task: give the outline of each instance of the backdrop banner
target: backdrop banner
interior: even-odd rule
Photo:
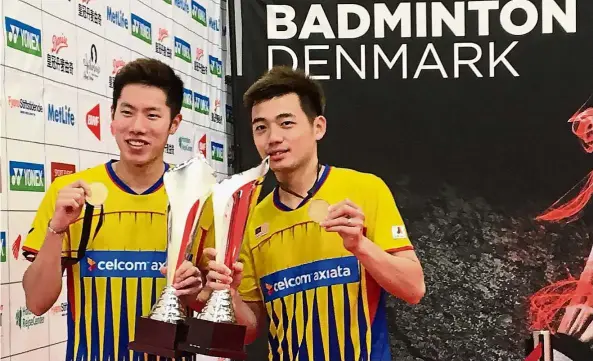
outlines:
[[[395,360],[524,360],[527,354],[525,341],[532,337],[532,331],[550,330],[557,358],[560,352],[572,360],[591,360],[593,280],[592,232],[593,210],[588,205],[593,189],[593,97],[593,47],[589,45],[592,28],[593,2],[571,0],[453,1],[389,1],[381,2],[328,0],[318,3],[303,0],[249,1],[234,8],[236,51],[235,117],[238,169],[245,170],[260,161],[252,141],[249,116],[240,106],[240,94],[273,64],[284,64],[303,69],[321,81],[327,93],[328,133],[319,145],[322,163],[371,172],[383,178],[391,188],[425,270],[427,293],[419,305],[409,306],[393,298],[389,300],[390,341]]]

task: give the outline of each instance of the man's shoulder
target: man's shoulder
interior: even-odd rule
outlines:
[[[350,192],[353,190],[358,190],[367,193],[371,190],[375,190],[383,185],[384,181],[378,176],[372,173],[349,168],[331,166],[328,176],[328,181],[332,186],[331,188],[338,186],[338,188],[345,187]]]

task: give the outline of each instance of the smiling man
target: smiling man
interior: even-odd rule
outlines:
[[[349,169],[319,164],[316,145],[325,135],[327,122],[324,116],[325,101],[321,86],[300,71],[276,66],[251,86],[244,96],[245,105],[250,109],[253,139],[261,157],[270,156],[270,166],[278,182],[278,187],[257,205],[246,230],[241,260],[230,269],[213,261],[214,249],[204,250],[210,259],[206,290],[231,288],[237,321],[247,326],[246,343],[256,339],[258,325],[268,321],[269,360],[348,361],[391,361],[385,302],[388,293],[412,304],[419,303],[425,292],[423,270],[406,232],[404,223],[389,189],[381,179],[374,175]]]
[[[183,82],[168,65],[153,59],[138,59],[124,66],[114,79],[111,129],[120,150],[120,161],[113,160],[90,169],[57,178],[48,189],[37,212],[23,247],[25,257],[32,261],[23,278],[27,308],[37,316],[47,312],[61,293],[63,270],[67,269],[68,312],[67,319],[68,335],[66,361],[83,360],[157,360],[155,356],[139,355],[128,350],[128,344],[134,335],[135,319],[147,314],[165,285],[167,233],[167,197],[163,184],[163,174],[170,166],[163,161],[164,151],[169,135],[174,134],[181,121],[180,111],[183,93]],[[188,306],[195,306],[202,284],[201,274],[196,266],[187,260],[177,271],[174,285],[182,301]]]

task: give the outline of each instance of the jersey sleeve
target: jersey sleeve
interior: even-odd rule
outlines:
[[[243,265],[243,275],[238,291],[241,296],[243,301],[248,302],[253,302],[262,301],[261,293],[258,284],[258,279],[256,274],[254,261],[251,249],[248,240],[246,239],[243,243],[240,255],[239,260]],[[248,238],[247,234],[246,238]]]
[[[375,194],[375,199],[369,206],[368,212],[365,217],[367,228],[367,232],[366,236],[384,250],[391,253],[401,251],[414,249],[407,232],[405,224],[398,209],[393,196],[389,188],[381,178],[373,176],[372,186],[372,190]]]
[[[60,182],[53,182],[45,193],[36,213],[29,232],[25,238],[22,248],[23,255],[27,260],[32,261],[34,260],[44,242],[47,231],[48,224],[54,212],[56,200]],[[62,256],[66,257],[69,252],[67,252],[68,244],[67,237],[66,235],[63,239],[62,251]]]

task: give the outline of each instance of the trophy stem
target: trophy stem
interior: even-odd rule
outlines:
[[[175,294],[175,289],[171,286],[166,286],[161,293],[159,298],[152,308],[148,318],[154,320],[170,323],[176,323],[184,321],[187,316],[185,307],[182,304],[180,300]]]
[[[232,300],[231,290],[214,290],[202,310],[195,318],[203,320],[220,323],[229,323],[234,324],[236,320]]]

